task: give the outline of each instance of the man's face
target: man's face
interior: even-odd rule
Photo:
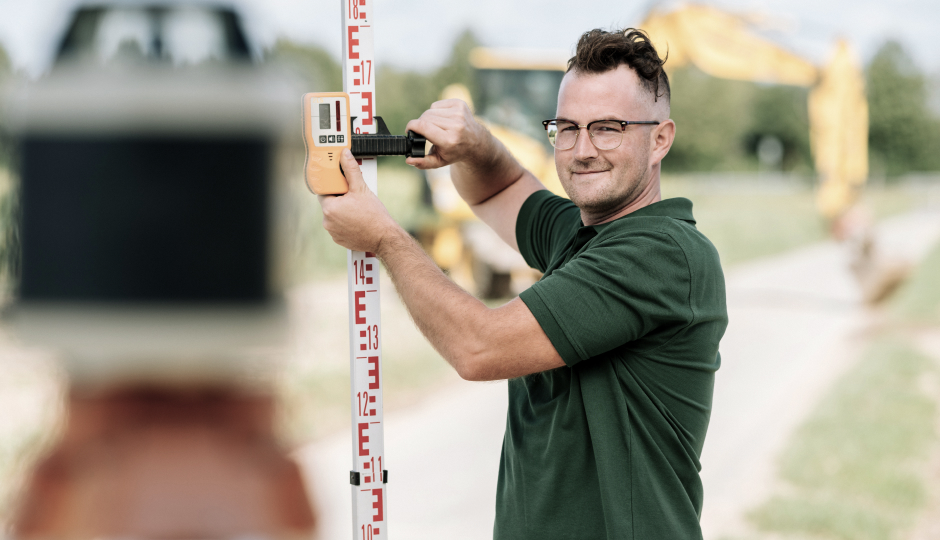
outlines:
[[[555,150],[555,162],[560,181],[571,200],[587,215],[605,215],[624,207],[637,198],[651,179],[651,129],[657,126],[632,125],[626,127],[621,145],[613,150],[598,150],[593,144],[587,131],[581,130],[574,147],[567,150]],[[654,117],[653,97],[640,85],[637,74],[625,64],[616,69],[598,74],[581,74],[573,70],[565,75],[559,91],[557,117],[583,125],[596,120],[665,120]]]

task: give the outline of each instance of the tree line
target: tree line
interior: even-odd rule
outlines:
[[[692,67],[672,71],[672,117],[677,123],[677,140],[663,164],[664,172],[713,171],[750,171],[758,169],[758,148],[766,138],[774,139],[780,150],[776,167],[780,170],[810,175],[813,171],[809,142],[809,127],[807,109],[807,89],[780,85],[766,85],[713,78]],[[865,68],[870,122],[869,139],[871,176],[891,179],[909,172],[940,171],[940,113],[930,107],[930,80],[916,66],[910,56],[897,41],[886,41]],[[465,31],[456,38],[447,61],[433,72],[420,72],[379,65],[376,75],[379,114],[383,117],[393,133],[403,133],[407,121],[417,117],[436,100],[447,85],[458,82],[466,85],[475,99],[479,93],[477,75],[468,60],[469,51],[480,44],[471,31]],[[305,81],[311,91],[334,91],[342,87],[340,64],[327,52],[319,47],[280,40],[268,52],[267,59],[289,64]],[[0,85],[13,75],[10,59],[0,46]],[[8,139],[0,137],[0,168],[9,162]]]
[[[807,106],[808,88],[780,85],[767,85],[714,78],[691,66],[671,71],[672,117],[677,123],[676,142],[663,164],[664,171],[677,173],[699,171],[751,171],[759,169],[758,150],[764,139],[773,139],[780,150],[776,170],[809,175],[813,173]],[[870,120],[869,145],[871,174],[875,177],[895,178],[912,171],[940,171],[940,113],[930,107],[930,79],[918,70],[910,56],[897,41],[886,41],[865,68]],[[479,43],[470,31],[466,31],[457,38],[447,62],[437,70],[426,73],[380,66],[377,73],[378,113],[385,119],[393,133],[402,133],[407,121],[418,116],[439,98],[441,90],[449,84],[457,82],[465,84],[476,98],[478,91],[476,75],[467,58],[468,52]],[[308,81],[314,91],[334,90],[342,87],[339,63],[321,48],[280,40],[270,51],[269,58],[290,61]]]

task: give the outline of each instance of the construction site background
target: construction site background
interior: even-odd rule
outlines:
[[[664,164],[663,196],[686,196],[693,199],[702,230],[714,241],[726,265],[733,266],[824,240],[828,235],[827,225],[815,209],[816,176],[810,146],[806,88],[719,79],[690,66],[672,71],[672,114],[680,134]],[[321,229],[319,208],[305,191],[299,177],[287,180],[296,187],[295,230],[291,277],[291,303],[299,325],[314,329],[295,340],[284,355],[280,386],[282,437],[294,446],[340,431],[348,420],[345,315],[328,316],[345,309],[345,295],[333,298],[326,291],[342,288],[347,256]],[[869,177],[864,199],[876,220],[922,208],[940,209],[940,113],[936,108],[935,82],[919,71],[899,43],[885,42],[864,69],[869,111]],[[18,412],[0,417],[0,523],[7,518],[23,473],[55,436],[62,421],[62,403],[65,381],[51,353],[25,347],[0,327],[0,409]],[[463,84],[477,100],[480,90],[468,54],[480,44],[469,31],[457,36],[449,62],[431,74],[378,68],[379,113],[394,133],[402,133],[407,121],[420,115],[451,83]],[[417,403],[427,389],[455,377],[413,328],[402,308],[392,299],[386,303],[387,408],[392,411]],[[396,218],[415,235],[438,223],[423,175],[393,159],[380,161],[380,195]],[[15,269],[16,230],[11,226],[15,210],[15,180],[9,171],[10,148],[0,116],[0,291],[6,300],[16,284],[10,279]],[[267,53],[270,61],[289,63],[308,82],[310,92],[341,88],[339,64],[328,53],[315,47],[282,41]],[[17,77],[0,49],[0,82]],[[329,298],[333,304],[310,306],[309,298]],[[302,161],[302,148],[296,148],[294,157]]]

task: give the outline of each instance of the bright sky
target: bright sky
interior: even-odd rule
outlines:
[[[502,47],[559,48],[570,51],[582,32],[595,27],[609,28],[639,24],[651,5],[666,9],[676,4],[675,0],[619,2],[606,1],[576,2],[569,0],[375,0],[377,62],[415,69],[431,69],[444,62],[455,38],[464,28],[471,28],[484,45]],[[922,69],[934,75],[940,72],[940,1],[930,0],[707,0],[707,3],[738,12],[763,14],[772,25],[764,34],[820,63],[826,58],[833,40],[840,35],[851,39],[865,62],[888,37],[900,40]],[[341,0],[235,0],[246,9],[254,35],[267,44],[281,35],[297,41],[321,44],[339,58]],[[69,9],[77,0],[0,0],[0,40],[16,64],[33,72],[41,70],[48,61],[54,41]]]

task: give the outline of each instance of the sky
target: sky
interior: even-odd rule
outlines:
[[[455,37],[469,27],[484,45],[498,47],[554,48],[571,51],[581,33],[595,27],[608,28],[638,25],[651,7],[667,10],[679,4],[674,0],[609,1],[573,2],[569,0],[375,0],[377,63],[418,70],[433,70],[446,60]],[[886,39],[898,39],[924,72],[940,75],[940,0],[705,0],[708,4],[739,13],[760,15],[767,22],[763,34],[817,63],[824,62],[836,37],[848,37],[866,63]],[[266,46],[281,36],[295,41],[322,45],[338,58],[340,42],[340,10],[345,0],[234,0],[244,11],[255,39]],[[48,63],[56,37],[76,0],[0,0],[0,41],[16,65],[34,74],[41,72]]]

